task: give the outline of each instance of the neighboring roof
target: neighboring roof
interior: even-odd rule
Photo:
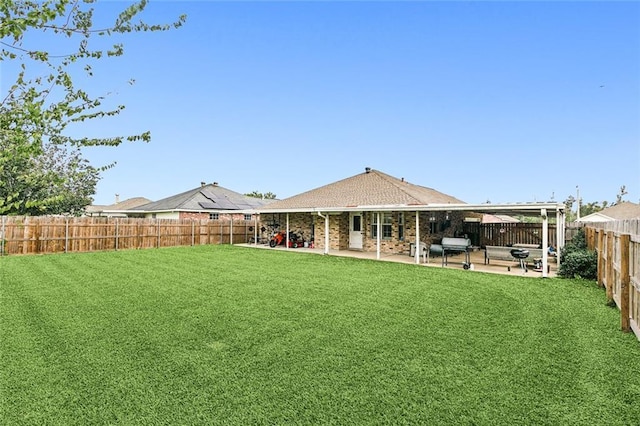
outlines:
[[[148,199],[143,197],[133,197],[120,202],[115,203],[110,205],[93,205],[89,206],[84,210],[88,213],[95,213],[117,211],[119,212],[125,210],[133,209],[137,207],[152,202]]]
[[[260,209],[262,211],[290,209],[335,208],[339,209],[349,207],[366,206],[399,205],[458,204],[464,204],[464,202],[454,197],[427,187],[416,185],[389,175],[379,171],[367,168],[365,172],[279,201],[274,202]]]
[[[222,187],[216,183],[203,185],[185,192],[139,206],[132,210],[139,212],[180,211],[214,211],[245,210],[254,209],[265,205],[272,201],[253,197],[249,197]]]
[[[502,215],[496,214],[497,215],[489,214],[483,214],[482,218],[481,223],[517,223],[522,222],[519,220],[511,216],[506,215]]]
[[[640,218],[640,205],[630,202],[622,202],[610,207],[608,207],[602,210],[580,218],[578,221],[582,222],[609,221],[631,219]]]

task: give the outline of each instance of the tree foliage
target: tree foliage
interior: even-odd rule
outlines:
[[[605,200],[601,202],[583,202],[581,197],[579,201],[572,195],[568,196],[564,203],[567,209],[567,221],[573,221],[577,219],[577,213],[573,212],[574,206],[575,205],[579,206],[580,210],[580,218],[600,211],[606,208],[619,204],[623,202],[623,198],[627,193],[626,186],[622,185],[616,197],[616,201],[613,203],[609,203],[609,201]],[[575,211],[577,212],[577,206]]]
[[[70,125],[96,119],[117,116],[126,107],[104,108],[102,104],[106,95],[95,95],[76,85],[78,70],[87,77],[93,76],[93,67],[98,60],[124,55],[124,46],[120,43],[109,44],[107,49],[99,41],[114,35],[135,32],[160,31],[181,27],[187,17],[183,15],[170,25],[149,25],[139,18],[149,0],[141,0],[130,5],[114,17],[113,24],[106,28],[94,28],[94,0],[56,0],[34,1],[4,0],[0,6],[0,61],[20,64],[14,81],[0,100],[0,214],[30,214],[73,213],[91,201],[100,172],[113,165],[93,169],[81,156],[81,148],[93,146],[118,146],[124,141],[150,141],[150,132],[131,135],[111,135],[103,137],[74,136],[68,131]],[[59,40],[61,46],[69,47],[70,51],[62,55],[56,55],[30,44],[32,39],[26,36],[33,33],[44,33],[51,39]]]
[[[264,193],[264,194],[258,191],[255,190],[250,193],[244,194],[246,196],[263,199],[276,199],[276,194],[270,192]]]

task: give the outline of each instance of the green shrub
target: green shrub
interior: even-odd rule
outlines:
[[[597,256],[596,252],[585,249],[575,249],[577,250],[565,253],[564,258],[559,267],[558,275],[564,278],[580,278],[592,280],[597,280]]]
[[[579,230],[570,243],[569,243],[560,251],[560,266],[558,272],[558,276],[565,278],[581,278],[591,280],[597,280],[597,253],[587,249],[586,240],[583,230]]]

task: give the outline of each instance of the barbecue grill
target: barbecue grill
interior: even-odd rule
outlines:
[[[529,251],[524,249],[516,248],[517,249],[512,249],[510,252],[511,254],[514,258],[519,260],[520,266],[523,271],[523,272],[527,272],[526,257],[527,259],[529,255]]]
[[[447,258],[449,254],[464,253],[465,255],[465,261],[463,265],[464,269],[468,269],[470,265],[470,257],[469,253],[471,246],[471,240],[467,238],[451,237],[444,237],[441,242],[442,250],[442,264],[443,266],[447,265]]]

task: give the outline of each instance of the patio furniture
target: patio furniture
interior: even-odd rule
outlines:
[[[463,265],[470,266],[469,253],[471,246],[471,241],[469,238],[453,237],[444,237],[441,242],[442,250],[442,266],[447,265],[448,261],[448,255],[452,254],[463,253],[465,254],[465,260]]]

